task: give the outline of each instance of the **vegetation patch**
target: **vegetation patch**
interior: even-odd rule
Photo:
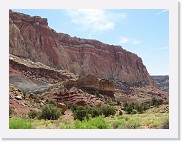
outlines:
[[[61,114],[61,110],[54,105],[52,104],[48,104],[44,105],[41,109],[41,114],[40,118],[47,120],[55,120],[59,118]]]
[[[105,117],[100,116],[99,117],[91,118],[91,117],[88,119],[84,119],[83,121],[77,120],[76,119],[73,125],[68,124],[70,125],[67,126],[63,126],[60,128],[70,128],[74,129],[72,128],[77,129],[106,129],[110,128],[110,126],[107,121],[103,118]]]
[[[28,115],[29,118],[33,119],[41,115],[40,114],[40,113],[34,110],[33,110],[29,112]]]
[[[10,118],[9,124],[9,128],[12,129],[33,129],[32,124],[29,120],[22,118]]]
[[[163,102],[163,100],[157,100],[156,98],[152,98],[151,102],[147,104],[143,103],[124,103],[121,109],[122,109],[128,113],[129,114],[133,114],[140,113],[140,114],[144,112],[148,109],[152,107],[156,107],[162,104]]]
[[[75,106],[75,105],[71,107],[72,112],[73,111],[75,121],[77,119],[81,121],[85,119],[89,119],[87,118],[92,117],[94,118],[95,117],[102,116],[102,115],[106,117],[111,116],[111,115],[114,116],[116,112],[115,108],[111,106],[107,106],[95,107]]]

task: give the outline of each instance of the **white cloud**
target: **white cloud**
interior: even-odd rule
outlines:
[[[162,14],[168,11],[169,10],[165,9],[155,14],[157,16]]]
[[[115,25],[115,21],[117,20],[121,20],[125,18],[126,18],[126,14],[121,13],[119,14],[108,12],[106,10],[94,9],[75,9],[73,10],[67,10],[68,14],[70,17],[72,22],[76,24],[81,28],[79,29],[86,30],[91,30],[92,33],[99,31],[102,32],[102,31],[113,30]]]
[[[130,44],[137,45],[143,43],[139,40],[138,40],[131,38],[120,36],[119,39],[119,44]]]

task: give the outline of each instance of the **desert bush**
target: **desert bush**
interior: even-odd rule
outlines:
[[[84,119],[89,117],[89,109],[86,107],[81,106],[77,106],[77,108],[75,108],[74,112],[73,110],[74,118],[75,119],[77,119],[81,121],[84,120]]]
[[[137,114],[137,110],[135,109],[133,109],[131,113],[132,114]]]
[[[116,111],[114,107],[108,106],[101,106],[100,109],[102,113],[105,117],[107,117],[111,115],[115,115]]]
[[[131,129],[135,129],[139,127],[140,125],[140,124],[139,120],[135,119],[129,119],[128,125],[127,128]]]
[[[69,105],[69,107],[73,112],[76,111],[77,107],[79,107],[79,106],[75,104],[73,105]]]
[[[92,108],[90,109],[90,113],[92,117],[96,117],[100,115],[102,115],[101,111],[99,107],[94,107],[96,108]]]
[[[128,113],[129,114],[143,113],[145,110],[149,109],[149,105],[142,103],[127,103],[123,104],[124,105],[120,108],[122,109]]]
[[[111,125],[113,129],[125,129],[126,127],[127,122],[123,119],[118,119],[114,121],[113,121]]]
[[[158,99],[158,101],[155,97],[153,98],[152,99],[150,103],[151,106],[158,106],[162,104],[163,102],[163,100],[162,99]]]
[[[61,110],[54,105],[52,104],[48,104],[44,105],[41,109],[41,114],[40,118],[47,120],[55,120],[59,118],[61,113]]]
[[[72,110],[74,115],[74,119],[77,119],[81,121],[90,116],[93,117],[95,117],[103,115],[106,117],[107,117],[111,115],[115,115],[116,112],[114,107],[109,106],[93,107],[80,106],[76,105],[72,105],[71,107],[71,111]]]
[[[106,129],[110,128],[109,124],[107,123],[105,119],[101,116],[98,116],[100,117],[86,119],[82,121],[76,120],[74,124],[74,128],[79,129]]]
[[[28,115],[29,118],[33,119],[39,116],[39,112],[38,112],[34,110],[33,110],[29,112]]]
[[[11,118],[9,122],[9,128],[12,129],[32,129],[33,128],[31,122],[25,119],[21,118]]]
[[[55,100],[50,100],[49,99],[48,104],[53,104],[51,105],[57,106],[57,104]]]

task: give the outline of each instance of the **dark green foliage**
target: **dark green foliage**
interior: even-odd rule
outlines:
[[[101,111],[100,111],[99,107],[95,107],[95,108],[90,109],[90,113],[92,117],[96,117],[100,115],[101,115]]]
[[[158,101],[156,98],[152,98],[151,102],[149,104],[139,103],[124,103],[122,109],[128,113],[129,114],[136,114],[138,111],[138,113],[142,113],[146,110],[150,108],[150,106],[158,106],[162,104],[163,102],[163,100],[159,99]]]
[[[55,120],[59,118],[61,113],[61,110],[54,105],[52,104],[48,104],[44,105],[41,109],[42,110],[40,118],[47,120],[47,119],[50,120]]]
[[[129,114],[136,114],[138,111],[138,113],[142,113],[149,108],[149,105],[142,103],[125,103],[123,106],[123,110],[127,112]]]
[[[86,117],[86,120],[89,116],[94,117],[96,117],[101,115],[105,115],[103,116],[107,117],[111,115],[115,115],[116,112],[114,107],[109,106],[93,107],[80,106],[76,105],[72,105],[71,107],[71,111],[72,110],[74,115],[74,119],[77,119],[81,121],[85,119]]]
[[[163,100],[161,99],[157,100],[156,98],[152,98],[152,100],[150,104],[152,106],[158,106],[162,104],[163,102]]]
[[[53,104],[52,105],[56,106],[57,104],[55,100],[51,100],[47,103],[49,104]]]
[[[108,106],[101,106],[100,109],[102,113],[105,117],[107,117],[111,115],[115,115],[116,111],[114,107]]]
[[[39,112],[38,112],[34,110],[30,111],[28,114],[29,118],[33,119],[39,116]]]
[[[79,106],[75,109],[74,110],[73,115],[74,113],[74,119],[77,119],[81,121],[84,120],[84,119],[89,117],[89,109],[87,107]]]
[[[78,106],[79,105],[73,104],[75,105],[71,105],[69,106],[73,112],[76,111],[76,110]]]

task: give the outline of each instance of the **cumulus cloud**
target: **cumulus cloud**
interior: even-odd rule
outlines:
[[[120,36],[119,39],[119,44],[130,44],[137,45],[143,43],[139,40],[138,40],[131,38]]]
[[[121,20],[126,18],[126,14],[122,13],[115,13],[107,12],[107,10],[97,9],[73,9],[71,10],[67,10],[68,14],[70,17],[72,22],[76,24],[81,28],[79,29],[86,30],[91,30],[91,32],[97,32],[97,31],[101,32],[109,30],[113,30],[115,25],[115,23],[117,20]]]

